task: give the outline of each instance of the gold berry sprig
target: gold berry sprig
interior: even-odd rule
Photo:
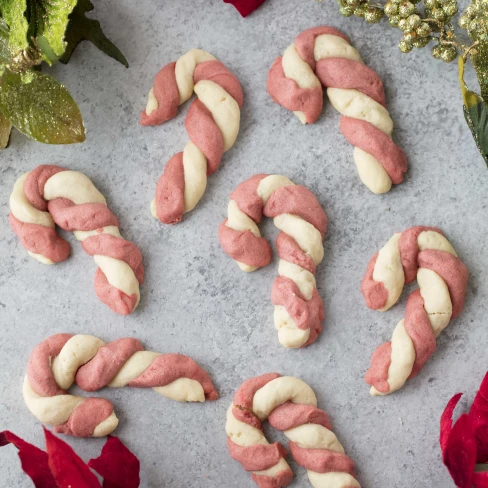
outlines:
[[[398,46],[401,51],[405,53],[411,52],[415,48],[423,48],[433,42],[432,56],[445,62],[452,62],[460,53],[464,56],[468,55],[473,47],[465,45],[456,38],[453,22],[453,17],[459,12],[458,0],[390,0],[385,4],[381,4],[368,0],[338,0],[341,14],[347,17],[354,15],[363,18],[369,23],[377,23],[385,16],[388,20],[390,25],[401,30],[403,34]],[[486,39],[488,35],[488,0],[474,0],[462,15],[459,23],[461,27],[467,30],[470,37],[473,41],[477,41],[481,38]]]
[[[383,5],[374,4],[368,0],[339,0],[340,11],[343,16],[348,17],[353,15],[364,18],[368,23],[376,23],[380,21],[384,15]]]

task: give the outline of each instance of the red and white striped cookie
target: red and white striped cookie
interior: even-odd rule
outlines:
[[[447,326],[452,318],[457,317],[463,309],[468,278],[467,268],[457,255],[452,246],[439,229],[431,227],[416,226],[394,235],[388,242],[371,260],[361,284],[361,290],[368,307],[376,310],[385,311],[392,307],[399,299],[405,283],[410,283],[417,277],[419,288],[410,295],[407,302],[405,317],[397,325],[393,333],[392,340],[377,348],[372,357],[371,366],[364,379],[371,385],[371,395],[386,395],[400,389],[408,379],[417,375],[435,350],[437,337]]]
[[[267,265],[271,259],[271,249],[266,239],[262,238],[258,226],[263,215],[274,219],[274,224],[281,231],[277,239],[277,248],[280,259],[278,271],[279,275],[274,281],[272,291],[272,301],[275,306],[274,321],[282,345],[289,348],[303,347],[313,343],[321,332],[324,315],[323,301],[317,291],[315,277],[316,267],[322,260],[324,255],[323,240],[327,226],[327,216],[312,192],[301,185],[296,185],[285,176],[258,174],[239,185],[232,194],[228,207],[228,218],[219,226],[219,239],[224,251],[234,259],[242,270],[248,272]]]
[[[55,230],[55,224],[65,230],[72,231],[86,252],[93,257],[98,266],[95,277],[95,290],[99,299],[117,313],[127,315],[134,311],[140,300],[139,286],[144,280],[144,271],[141,253],[137,246],[120,235],[118,219],[107,206],[105,198],[84,174],[52,165],[42,165],[18,179],[10,197],[10,225],[32,257],[45,264],[55,264],[68,258],[70,250],[68,242],[58,236]]]
[[[294,476],[285,458],[287,450],[277,442],[270,445],[264,434],[262,423],[267,419],[272,427],[284,432],[289,441],[290,451],[297,464],[307,469],[310,482],[316,488],[361,488],[355,477],[353,461],[345,454],[344,449],[331,429],[329,418],[323,410],[317,408],[316,396],[310,386],[298,378],[270,373],[245,381],[235,394],[234,399],[227,412],[226,432],[228,437],[228,446],[231,456],[242,464],[245,470],[251,472],[252,478],[260,488],[277,488],[288,485]]]
[[[303,124],[314,123],[318,118],[323,108],[323,94],[322,85],[327,88],[327,95],[332,104],[342,115],[340,125],[342,133],[354,147],[354,158],[361,180],[374,193],[384,193],[390,190],[392,183],[397,184],[403,182],[403,175],[407,170],[407,160],[402,150],[391,139],[393,123],[385,106],[385,96],[382,81],[374,70],[364,65],[357,50],[352,47],[349,40],[343,33],[332,27],[321,26],[304,31],[296,37],[295,42],[287,48],[282,56],[277,58],[270,70],[268,78],[268,91],[275,102],[294,112]]]
[[[156,195],[151,205],[151,211],[154,217],[167,224],[172,224],[180,222],[184,213],[191,211],[202,197],[206,187],[207,177],[218,169],[224,152],[232,147],[239,132],[240,120],[240,108],[243,102],[243,95],[239,81],[224,65],[208,52],[198,49],[192,49],[175,61],[163,67],[156,76],[149,94],[146,108],[141,114],[140,124],[145,125],[158,125],[173,118],[177,114],[178,106],[190,99],[194,91],[197,97],[190,107],[185,120],[185,125],[190,141],[183,151],[173,156],[168,162],[157,184]]]
[[[89,335],[56,334],[41,342],[31,353],[24,382],[23,393],[25,402],[30,411],[42,422],[54,426],[54,432],[80,437],[101,437],[109,434],[119,425],[111,401],[98,397],[88,398],[72,395],[66,392],[75,382],[82,390],[93,392],[105,387],[126,387],[153,388],[157,393],[179,402],[200,402],[217,399],[218,395],[207,373],[190,358],[180,354],[162,354],[145,350],[138,339],[132,338],[124,338],[106,344],[99,338]]]

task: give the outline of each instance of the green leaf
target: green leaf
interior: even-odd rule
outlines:
[[[484,102],[482,102],[468,110],[465,105],[464,108],[463,106],[465,118],[474,138],[479,151],[484,159],[488,168],[488,108]]]
[[[9,140],[12,126],[9,120],[0,112],[0,149],[4,149],[7,147]]]
[[[43,54],[43,58],[50,66],[59,60],[60,56],[55,53],[46,37],[41,36],[37,38],[37,42],[40,49]]]
[[[0,18],[0,65],[4,65],[8,64],[10,60],[9,43],[9,30],[7,25],[4,19]]]
[[[2,79],[0,87],[0,110],[20,132],[40,142],[51,144],[69,144],[85,141],[85,131],[81,114],[77,105],[65,87],[49,75],[33,71],[32,82],[23,84],[21,76],[6,71]]]
[[[0,0],[0,14],[5,20],[10,29],[10,53],[15,56],[29,46],[31,39],[36,39],[43,53],[44,60],[50,64],[57,60],[65,51],[66,45],[64,38],[70,15],[78,0]]]
[[[471,59],[476,71],[477,76],[481,91],[481,96],[486,100],[488,100],[488,36],[485,36],[484,40],[480,40],[476,48],[472,50]]]
[[[93,43],[99,49],[128,68],[128,62],[120,50],[107,38],[103,32],[99,22],[96,20],[85,17],[85,13],[92,11],[94,7],[90,0],[79,0],[71,15],[65,37],[67,43],[67,47],[60,61],[64,63],[68,63],[73,52],[77,45],[82,41],[87,40]]]
[[[464,104],[463,110],[466,121],[471,131],[476,144],[488,168],[488,107],[483,98],[479,95],[469,90],[464,81],[464,60],[461,56],[458,63],[459,65],[459,78]]]
[[[38,40],[44,37],[44,47],[49,47],[47,54],[44,50],[39,44],[45,55],[45,59],[50,65],[52,60],[51,51],[56,56],[56,60],[66,50],[65,33],[69,20],[69,16],[76,5],[77,0],[27,0],[27,19],[29,24],[28,39],[34,38]]]
[[[27,9],[27,5],[26,0],[0,0],[0,14],[10,29],[9,42],[9,51],[14,55],[26,48],[29,44],[27,35],[29,27],[28,21],[24,14]]]

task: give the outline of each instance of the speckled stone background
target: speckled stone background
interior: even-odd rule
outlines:
[[[400,32],[341,17],[333,0],[271,0],[246,20],[221,0],[114,1],[97,2],[96,13],[106,32],[126,54],[131,66],[127,70],[86,43],[76,52],[69,67],[59,66],[52,71],[65,83],[81,107],[87,130],[87,141],[77,146],[48,147],[14,133],[9,148],[0,154],[0,321],[1,327],[0,382],[0,428],[7,428],[39,445],[44,445],[41,425],[28,411],[22,400],[21,385],[29,353],[35,345],[54,332],[92,333],[108,341],[125,336],[138,336],[148,349],[189,354],[209,371],[222,397],[214,403],[180,405],[148,391],[130,389],[108,390],[98,393],[113,401],[121,423],[116,432],[141,459],[142,487],[244,488],[254,486],[248,475],[228,455],[224,427],[226,410],[236,388],[248,377],[272,371],[299,376],[313,387],[347,453],[355,460],[360,484],[366,488],[425,488],[454,486],[442,464],[438,443],[439,419],[446,402],[456,391],[466,392],[461,408],[468,406],[486,370],[488,294],[486,229],[488,173],[463,120],[456,68],[435,61],[426,50],[403,56],[396,48]],[[271,285],[276,272],[276,260],[264,270],[244,275],[219,247],[216,228],[225,216],[229,194],[236,185],[257,172],[282,173],[313,190],[331,220],[325,242],[325,258],[318,270],[318,287],[326,308],[324,331],[318,342],[304,350],[286,350],[279,346],[272,322]],[[404,183],[382,197],[371,194],[358,179],[352,158],[352,149],[339,132],[339,116],[328,104],[316,125],[303,127],[293,115],[272,102],[265,89],[269,66],[301,30],[326,23],[340,28],[348,34],[368,65],[376,69],[386,84],[388,106],[396,126],[394,137],[406,152],[411,166]],[[385,314],[368,310],[358,288],[368,261],[394,232],[418,224],[442,227],[471,272],[465,310],[439,338],[436,353],[419,375],[400,392],[386,398],[371,398],[363,377],[375,347],[389,339],[394,326],[403,315],[408,289],[398,305]],[[8,225],[8,196],[17,177],[41,163],[55,163],[87,173],[104,195],[121,222],[123,235],[141,246],[147,272],[139,308],[130,317],[117,316],[97,300],[93,288],[95,265],[71,235],[63,233],[72,245],[72,256],[64,263],[48,268],[29,258]],[[238,75],[246,94],[237,144],[225,156],[220,170],[209,179],[207,191],[199,206],[177,226],[165,227],[151,217],[148,206],[167,159],[183,148],[187,138],[183,125],[186,105],[174,121],[155,128],[142,128],[137,122],[155,73],[164,65],[195,46],[209,50]],[[22,473],[13,447],[0,450],[0,485],[14,488],[32,486]],[[102,440],[66,439],[86,459],[98,456]],[[296,476],[293,486],[309,486],[305,470],[292,463]],[[270,221],[263,224],[263,233],[273,240],[277,234]],[[281,434],[270,433],[270,438],[285,440]]]

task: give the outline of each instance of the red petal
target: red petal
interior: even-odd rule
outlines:
[[[57,483],[60,488],[102,488],[96,477],[82,460],[69,445],[54,435],[49,431],[44,429],[46,441],[46,447],[49,458],[49,465]]]
[[[11,443],[19,450],[18,454],[21,461],[21,466],[23,470],[32,480],[36,488],[57,488],[58,486],[54,478],[48,465],[48,454],[32,444],[28,443],[9,431],[4,431],[0,433],[0,447]]]
[[[140,465],[138,458],[116,437],[109,436],[105,444],[99,457],[89,461],[88,466],[93,469],[104,478],[103,488],[135,488],[139,487],[140,481],[139,475]]]
[[[488,488],[488,472],[481,472],[479,473],[474,473],[473,480],[473,484],[475,488]]]
[[[478,463],[488,463],[488,372],[484,378],[480,386],[480,388],[474,400],[470,410],[469,415],[472,421],[478,446],[477,459]]]
[[[232,4],[240,13],[244,18],[250,14],[265,2],[267,0],[224,0],[225,4],[226,3]]]
[[[476,441],[474,436],[474,432],[470,417],[466,414],[463,414],[454,425],[448,437],[444,453],[444,462],[450,474],[458,488],[472,488],[472,483],[476,461]]]
[[[446,462],[445,455],[448,439],[452,429],[452,415],[454,410],[462,395],[462,393],[458,393],[450,399],[441,417],[440,424],[440,442],[443,458],[444,463]]]

